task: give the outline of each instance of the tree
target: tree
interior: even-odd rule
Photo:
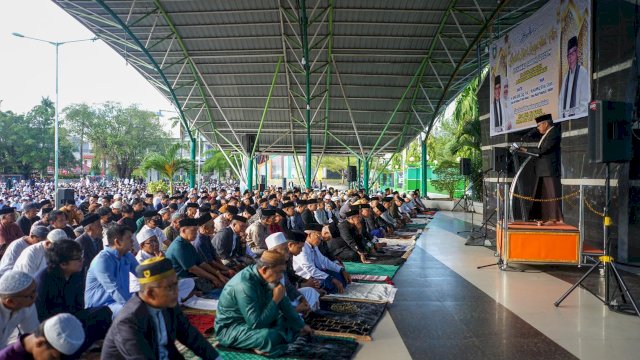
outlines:
[[[235,158],[240,164],[242,160],[241,155],[235,154],[231,154],[227,151],[224,155],[220,150],[211,149],[204,152],[204,156],[205,154],[206,159],[201,169],[205,172],[213,173],[217,173],[219,178],[221,178],[221,174],[225,173],[232,168],[228,162],[225,154],[231,159]]]
[[[147,153],[161,149],[161,145],[167,140],[168,136],[162,129],[161,125],[155,113],[139,109],[137,105],[132,105],[125,108],[118,103],[108,102],[95,107],[89,107],[84,104],[74,104],[64,109],[65,117],[65,124],[76,136],[85,137],[92,144],[96,158],[107,159],[119,178],[129,178],[135,168],[139,166]]]
[[[54,142],[54,124],[55,108],[53,102],[48,98],[43,98],[40,103],[25,115],[20,115],[9,112],[0,112],[0,159],[3,165],[5,173],[20,173],[26,178],[36,171],[43,177],[49,168],[54,168]],[[59,164],[61,169],[73,162],[73,145],[68,141],[65,129],[59,128]]]
[[[169,183],[169,192],[173,194],[173,181],[177,172],[181,170],[189,170],[192,162],[188,159],[179,157],[182,144],[176,143],[169,146],[164,153],[150,153],[145,157],[140,166],[143,171],[154,170],[158,172],[162,176],[168,179]]]
[[[452,161],[444,161],[438,163],[434,170],[437,177],[438,178],[430,181],[435,187],[437,189],[441,191],[446,191],[450,198],[453,199],[455,194],[455,190],[460,182],[461,178],[459,174],[459,168],[457,163]]]

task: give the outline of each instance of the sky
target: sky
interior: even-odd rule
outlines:
[[[84,39],[95,37],[91,32],[50,0],[11,0],[0,3],[0,110],[18,113],[26,113],[40,102],[41,98],[47,96],[55,102],[55,46],[46,43],[13,36],[14,32],[33,37],[55,42]],[[156,112],[160,110],[174,110],[173,106],[131,66],[126,64],[125,60],[100,40],[61,45],[59,49],[59,100],[61,109],[71,104],[84,102],[90,105],[112,101],[119,102],[126,106],[135,103],[144,109]],[[175,116],[170,112],[167,116]]]

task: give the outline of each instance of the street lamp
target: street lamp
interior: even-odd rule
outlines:
[[[57,202],[58,183],[59,161],[59,85],[59,47],[64,44],[88,41],[95,41],[99,38],[96,37],[84,39],[66,41],[62,42],[56,42],[32,37],[26,36],[20,33],[14,32],[11,34],[17,37],[46,43],[55,46],[56,77],[55,92],[56,96],[55,105],[54,141],[54,195]]]

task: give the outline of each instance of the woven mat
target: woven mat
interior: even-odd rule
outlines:
[[[357,263],[353,262],[344,262],[344,265],[347,272],[351,274],[374,275],[387,276],[392,279],[400,266],[394,265],[370,264]]]
[[[320,309],[311,313],[305,318],[305,322],[311,326],[317,333],[326,336],[346,337],[364,341],[370,341],[373,330],[375,326],[379,321],[384,313],[387,304],[377,304],[346,301],[320,301]]]
[[[382,283],[365,283],[353,282],[346,286],[342,294],[338,293],[328,294],[321,299],[326,300],[338,300],[371,303],[393,303],[397,290],[394,286]]]
[[[358,343],[350,339],[319,336],[311,337],[299,337],[294,343],[290,344],[286,354],[277,359],[287,360],[300,359],[347,360],[353,358],[358,348]],[[219,347],[215,347],[223,360],[265,360],[270,358],[258,355],[250,351],[238,350]],[[181,344],[177,342],[178,348],[186,360],[195,360],[199,358],[188,349]],[[217,344],[216,338],[212,336],[208,338],[209,342],[215,345]]]

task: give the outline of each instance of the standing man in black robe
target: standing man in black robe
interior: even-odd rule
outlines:
[[[536,154],[539,156],[536,160],[535,167],[535,172],[537,179],[534,194],[535,199],[552,199],[562,197],[561,176],[561,134],[558,126],[554,125],[551,114],[547,114],[536,117],[537,129],[542,136],[536,148],[529,149],[520,147],[520,151]],[[561,206],[561,200],[551,201],[536,202],[532,208],[532,218],[539,218],[538,225],[541,226],[555,225],[559,223],[563,223],[563,216]]]

